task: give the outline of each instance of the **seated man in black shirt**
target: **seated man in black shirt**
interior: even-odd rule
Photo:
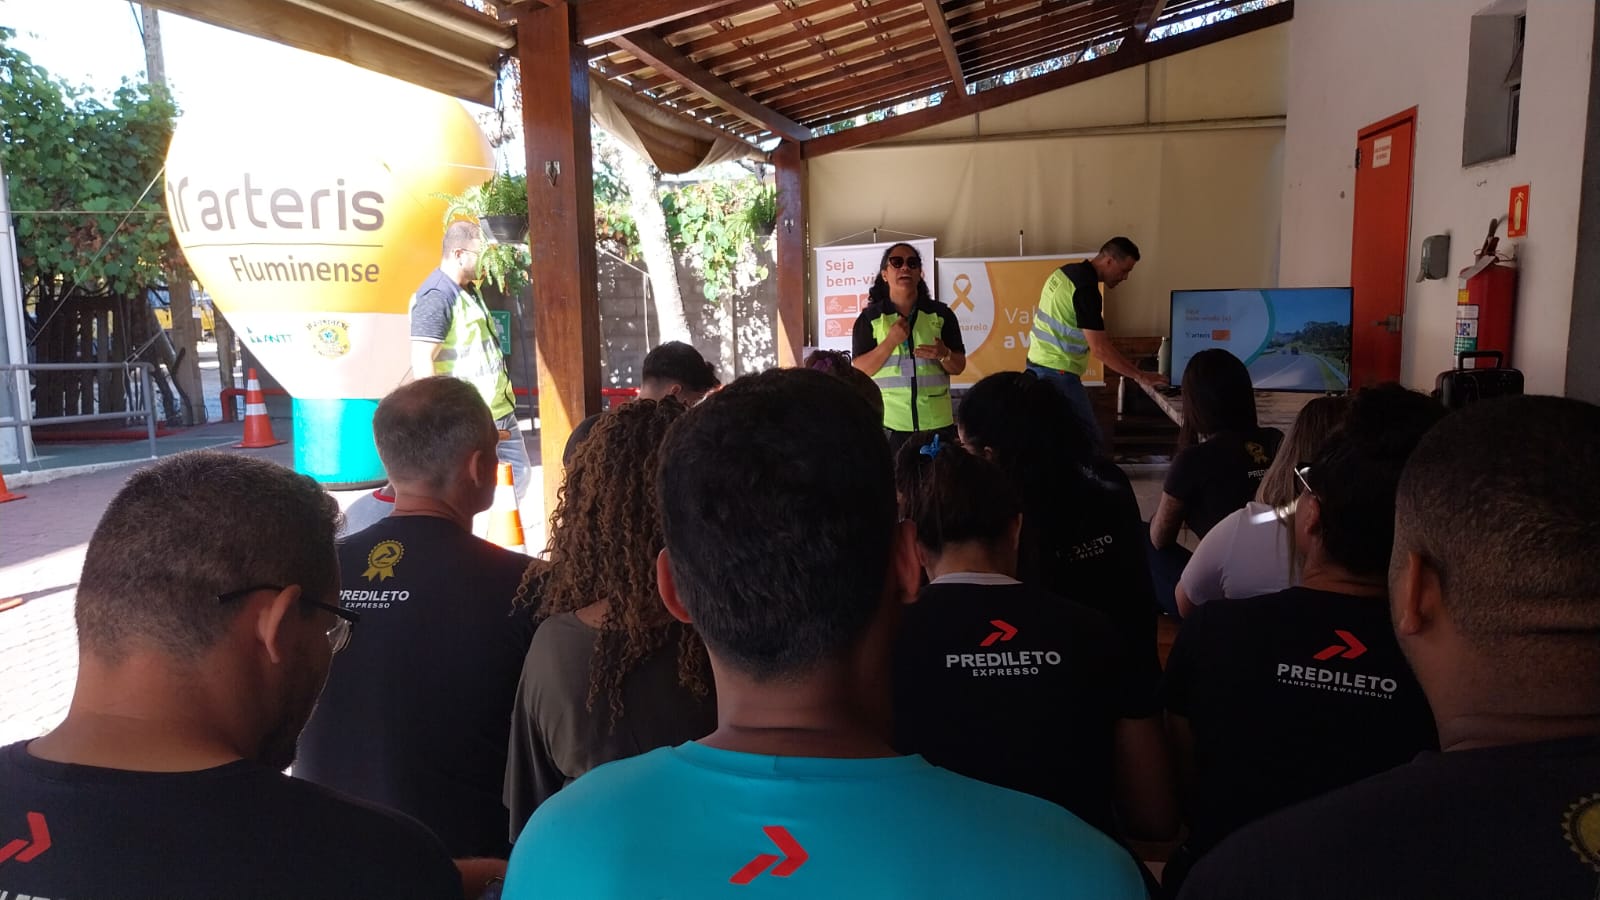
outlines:
[[[279,772],[294,761],[297,737],[315,703],[334,654],[349,642],[356,615],[338,606],[338,563],[333,545],[337,505],[313,480],[266,461],[211,451],[172,456],[132,475],[108,507],[88,546],[75,604],[80,656],[75,694],[64,722],[46,736],[0,749],[0,897],[134,897],[191,898],[375,897],[435,899],[462,896],[463,884],[439,840],[410,818],[353,801]]]
[[[895,477],[901,515],[916,526],[918,557],[931,581],[907,609],[895,653],[895,747],[961,774],[1054,801],[1115,839],[1169,840],[1177,829],[1170,766],[1157,697],[1141,686],[1136,659],[1104,614],[1016,579],[1022,503],[1001,469],[959,446],[917,436],[900,448]]]
[[[1293,515],[1298,549],[1304,554],[1299,585],[1272,595],[1206,604],[1185,621],[1168,660],[1165,687],[1190,831],[1188,853],[1201,855],[1234,830],[1266,814],[1403,763],[1436,744],[1428,705],[1396,643],[1390,624],[1385,579],[1393,538],[1395,488],[1404,461],[1424,431],[1444,413],[1435,401],[1395,385],[1363,390],[1352,402],[1344,433],[1328,444],[1302,473],[1304,487]],[[1180,855],[1163,876],[1169,883],[1180,879],[1188,866]]]
[[[1573,400],[1545,397],[1516,397],[1472,406],[1447,418],[1424,439],[1410,459],[1399,487],[1394,552],[1389,574],[1391,615],[1401,645],[1432,705],[1442,750],[1264,820],[1228,839],[1195,870],[1184,891],[1185,898],[1495,898],[1590,898],[1600,886],[1600,557],[1594,552],[1596,512],[1600,507],[1600,408]]]
[[[531,604],[512,604],[531,559],[471,535],[472,516],[490,507],[496,484],[496,428],[488,407],[469,382],[438,375],[408,383],[383,398],[373,419],[374,439],[395,494],[394,513],[340,543],[342,603],[363,615],[363,641],[335,660],[319,705],[302,735],[297,776],[415,817],[434,831],[455,857],[509,857],[501,792],[512,707],[519,675],[534,632]]]

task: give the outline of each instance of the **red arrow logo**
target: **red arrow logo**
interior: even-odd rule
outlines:
[[[997,642],[1006,642],[1012,639],[1017,633],[1017,629],[1003,620],[995,619],[989,623],[998,629],[989,635],[982,641],[980,646],[987,647]]]
[[[29,811],[26,815],[31,834],[31,839],[17,838],[0,847],[0,864],[14,858],[17,862],[24,863],[30,862],[49,849],[52,844],[45,817],[41,813]]]
[[[746,885],[771,867],[770,875],[777,877],[788,877],[805,863],[809,857],[803,847],[781,826],[766,826],[763,830],[775,846],[783,853],[783,857],[768,853],[759,854],[735,873],[730,879],[731,884]]]
[[[1367,652],[1367,647],[1350,632],[1342,630],[1335,630],[1335,633],[1343,643],[1332,645],[1315,654],[1314,658],[1318,660],[1326,660],[1339,656],[1346,659],[1355,659]]]

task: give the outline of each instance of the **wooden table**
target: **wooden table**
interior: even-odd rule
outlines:
[[[1303,392],[1257,391],[1255,395],[1258,421],[1259,425],[1278,429],[1286,435],[1303,407],[1313,398],[1322,395],[1314,392]],[[1146,395],[1173,421],[1181,427],[1183,423],[1183,400],[1180,394],[1166,395],[1156,388],[1142,384],[1138,384]]]

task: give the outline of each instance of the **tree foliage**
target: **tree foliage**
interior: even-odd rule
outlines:
[[[755,251],[765,236],[756,231],[757,224],[770,230],[770,221],[775,215],[776,198],[771,187],[753,176],[735,180],[713,180],[662,185],[660,196],[670,240],[681,261],[687,262],[703,280],[706,299],[714,303],[769,275]],[[595,177],[596,232],[602,248],[630,261],[638,258],[638,228],[629,209],[628,195],[620,177],[608,168],[603,158],[597,158]]]
[[[13,45],[14,30],[0,28],[0,160],[8,180],[12,209],[23,212],[16,217],[21,279],[26,290],[55,295],[57,286],[77,285],[127,296],[165,279],[164,271],[186,272],[163,207],[160,175],[176,109],[165,89],[126,81],[105,101],[89,90],[53,77]]]

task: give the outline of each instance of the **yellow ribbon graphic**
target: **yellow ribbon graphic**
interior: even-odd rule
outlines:
[[[952,310],[959,309],[964,306],[969,310],[976,311],[976,307],[969,295],[972,288],[972,283],[970,278],[967,274],[963,273],[956,276],[952,283],[956,296],[951,305]]]

